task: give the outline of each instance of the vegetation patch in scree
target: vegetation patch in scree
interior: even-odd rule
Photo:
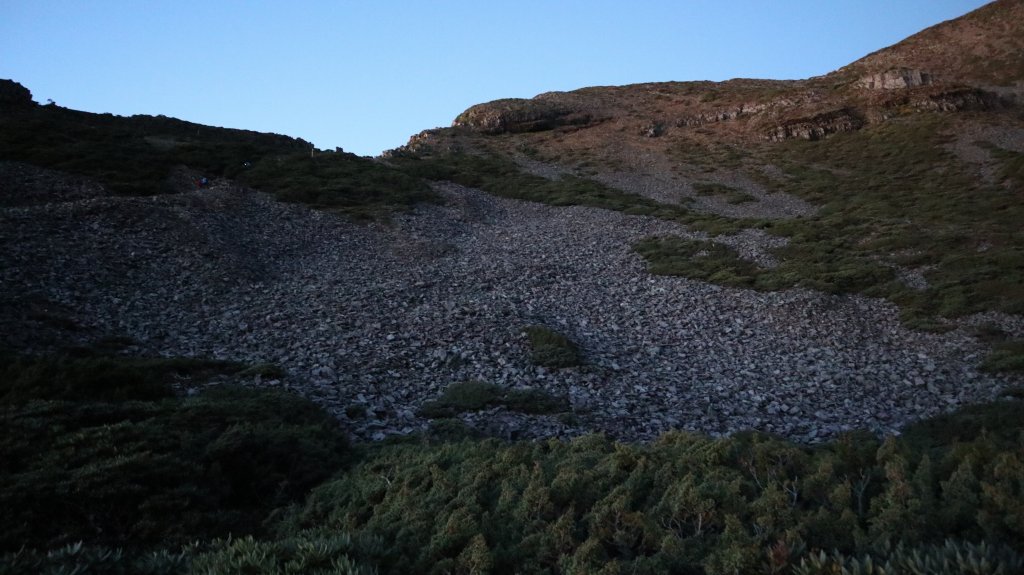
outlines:
[[[648,216],[689,225],[712,234],[733,232],[757,224],[751,220],[730,219],[693,211],[681,205],[660,203],[640,195],[621,191],[590,179],[566,175],[554,181],[524,172],[512,161],[495,155],[476,155],[457,153],[421,157],[408,155],[392,158],[391,163],[411,175],[430,180],[444,180],[480,189],[499,196],[559,206],[584,206],[619,211],[627,214]]]
[[[983,324],[975,328],[974,336],[991,347],[991,351],[981,364],[980,369],[991,372],[1011,372],[1024,373],[1024,340],[1012,338],[1011,334],[993,324]]]
[[[534,364],[545,368],[558,369],[578,366],[582,364],[582,357],[576,344],[561,333],[541,325],[532,325],[523,329],[529,341],[531,350],[531,359]]]
[[[345,153],[329,152],[311,156],[308,152],[266,157],[238,175],[240,181],[272,194],[282,201],[301,203],[320,208],[327,208],[363,218],[376,218],[395,210],[406,210],[420,202],[436,202],[438,197],[423,180],[375,161]]]
[[[980,141],[975,143],[983,148],[988,150],[1001,165],[997,175],[1001,183],[1007,181],[1019,188],[1024,185],[1024,153],[1017,152],[1001,148],[989,142]]]
[[[30,109],[0,114],[0,159],[19,161],[96,179],[116,195],[150,195],[179,191],[171,179],[173,169],[185,165],[209,178],[220,177],[235,179],[287,201],[340,211],[358,217],[377,217],[394,210],[408,209],[413,203],[438,199],[424,181],[372,160],[342,152],[314,152],[308,142],[279,135],[204,126],[161,116],[137,116],[127,117],[81,112],[53,106],[36,106]]]
[[[789,176],[783,181],[768,184],[821,205],[817,216],[774,224],[769,231],[790,238],[790,245],[777,251],[784,262],[777,273],[801,273],[811,281],[823,271],[837,269],[844,261],[879,262],[911,268],[924,268],[928,287],[923,290],[910,289],[881,272],[855,290],[889,298],[903,307],[906,320],[935,315],[953,317],[986,310],[1024,313],[1024,254],[1019,239],[1019,222],[1024,220],[1024,205],[1019,201],[1020,185],[1008,187],[984,183],[975,173],[975,167],[964,164],[946,146],[953,136],[946,130],[942,114],[915,114],[849,134],[842,134],[817,142],[793,142],[777,148],[766,148]]]
[[[648,270],[652,273],[662,275],[677,275],[737,287],[763,287],[757,282],[763,271],[755,264],[739,257],[738,253],[732,248],[715,242],[683,239],[679,237],[669,236],[647,238],[633,245],[633,249],[648,261]]]
[[[698,262],[687,262],[692,244],[651,239],[638,244],[653,273],[671,273],[709,279],[716,260],[723,271],[720,283],[772,289],[800,286],[832,293],[859,293],[888,299],[901,306],[904,322],[919,328],[943,328],[935,317],[956,317],[985,310],[1024,314],[1024,253],[1019,238],[1019,222],[1024,221],[1024,203],[1020,203],[1019,155],[994,149],[995,156],[1003,162],[1002,177],[1010,186],[984,183],[946,147],[950,139],[941,114],[918,114],[890,120],[883,124],[813,142],[795,141],[756,148],[749,153],[755,165],[771,164],[782,168],[785,177],[770,177],[755,169],[749,173],[771,189],[792,194],[820,206],[815,215],[788,220],[759,222],[756,227],[789,240],[788,245],[772,251],[780,265],[752,276],[737,272],[735,260],[728,253]],[[924,289],[911,288],[899,280],[894,268],[921,269],[929,285]]]
[[[300,500],[309,488],[321,482],[346,463],[349,448],[335,420],[307,401],[290,394],[222,386],[208,387],[195,397],[176,397],[168,384],[168,377],[190,377],[199,382],[215,373],[234,374],[239,365],[190,360],[137,360],[106,358],[5,358],[0,366],[1,406],[5,414],[0,423],[0,506],[5,511],[0,526],[0,551],[14,551],[22,547],[53,548],[78,541],[135,549],[248,533],[261,533],[263,522],[277,509]]]
[[[1024,373],[1024,340],[1009,340],[994,344],[993,350],[981,365],[981,369],[992,372],[1003,372]]]
[[[697,196],[708,196],[721,198],[725,202],[731,204],[742,204],[757,201],[756,197],[736,188],[722,184],[711,182],[699,182],[694,184],[694,190]]]
[[[457,382],[448,386],[441,396],[424,404],[419,411],[420,416],[431,418],[451,418],[461,413],[477,411],[500,406],[512,411],[530,414],[556,413],[567,411],[569,407],[567,401],[540,390],[507,389],[497,385],[478,381]]]

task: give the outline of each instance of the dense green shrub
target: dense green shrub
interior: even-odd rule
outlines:
[[[396,209],[407,209],[417,202],[437,201],[438,197],[423,180],[378,162],[346,153],[326,153],[313,156],[307,153],[294,153],[264,158],[238,176],[240,181],[274,195],[282,201],[301,203],[321,208],[328,208],[359,216],[370,217]]]
[[[845,556],[903,545],[912,550],[940,544],[948,537],[994,544],[975,553],[1002,556],[1004,548],[1024,548],[1024,451],[1016,437],[968,427],[940,442],[927,444],[912,436],[910,440],[890,439],[881,444],[864,434],[850,434],[826,446],[808,448],[753,433],[717,440],[690,434],[669,433],[650,446],[624,446],[593,435],[568,442],[502,444],[494,441],[467,442],[431,447],[399,445],[383,448],[339,478],[315,490],[303,509],[280,524],[278,533],[288,536],[309,527],[365,533],[392,543],[380,566],[385,573],[439,573],[462,568],[468,555],[494,572],[725,573],[789,573],[809,553],[832,549]],[[883,562],[889,555],[873,555]]]
[[[986,371],[999,372],[1024,372],[1024,340],[1009,340],[995,344],[992,353],[986,358],[981,367]]]
[[[256,575],[370,575],[377,572],[372,562],[386,551],[382,541],[364,537],[354,537],[338,532],[329,533],[310,531],[294,537],[271,541],[258,541],[251,536],[217,541],[210,548],[195,556],[191,572],[207,575],[233,575],[241,573]]]
[[[115,401],[136,400],[153,400],[174,396],[169,383],[176,378],[201,378],[216,374],[233,373],[243,368],[239,365],[229,362],[187,358],[113,358],[89,353],[81,357],[55,357],[44,360],[0,355],[0,404],[13,404],[36,400],[65,400],[72,401],[95,400]]]
[[[443,433],[349,451],[332,418],[295,396],[219,386],[194,397],[139,397],[103,392],[102,374],[81,378],[86,389],[101,389],[96,400],[71,384],[77,366],[92,373],[98,358],[52,361],[63,385],[47,385],[36,361],[23,358],[7,365],[4,377],[21,381],[14,401],[5,401],[0,440],[0,506],[6,513],[0,528],[0,573],[26,571],[180,573],[488,573],[829,573],[885,566],[887,574],[967,564],[1016,570],[1024,544],[1024,417],[1018,400],[973,407],[908,427],[902,437],[879,441],[867,433],[849,433],[825,445],[807,447],[752,432],[718,439],[672,432],[647,445],[621,445],[597,435],[562,441],[508,443]],[[445,415],[511,401],[509,391],[476,383],[456,387],[434,406]],[[134,389],[165,377],[153,362],[148,370],[136,362],[129,377],[111,389]],[[40,383],[39,398],[31,398],[31,378]],[[118,368],[114,359],[97,374]]]
[[[0,550],[15,550],[24,545],[46,547],[84,540],[92,544],[141,546],[260,531],[262,522],[276,509],[297,500],[344,464],[348,447],[335,421],[310,403],[291,394],[249,390],[224,386],[209,388],[195,397],[176,398],[164,384],[168,362],[102,359],[21,359],[9,362],[1,373],[0,389],[5,389],[0,430],[0,507],[6,511],[0,526]],[[175,365],[191,365],[191,361],[176,361]],[[31,384],[38,384],[34,398]]]
[[[424,404],[419,411],[421,416],[431,418],[450,418],[462,413],[476,411],[501,406],[513,411],[536,414],[541,413],[555,413],[568,410],[568,405],[565,400],[553,396],[541,390],[507,389],[497,385],[479,381],[456,382],[447,387],[441,396]]]
[[[188,573],[191,563],[191,555],[189,551],[173,552],[163,550],[145,553],[126,553],[122,549],[86,546],[79,542],[46,552],[29,549],[25,549],[0,555],[0,575],[42,574],[47,575],[174,575]]]
[[[918,547],[908,547],[900,545],[891,550],[881,550],[874,555],[868,554],[859,557],[850,557],[838,552],[829,555],[822,551],[804,558],[794,571],[794,575],[830,575],[840,573],[844,575],[1009,575],[1024,571],[1024,555],[1006,546],[992,545],[985,542],[974,544],[947,540],[944,545],[926,545]]]
[[[529,340],[531,351],[531,359],[535,365],[555,369],[579,366],[583,362],[579,350],[575,343],[556,331],[541,325],[533,325],[523,329]]]

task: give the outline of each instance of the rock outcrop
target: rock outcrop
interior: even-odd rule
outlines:
[[[422,155],[428,155],[434,153],[456,153],[462,150],[448,135],[444,129],[435,128],[422,131],[410,137],[406,144],[397,148],[383,151],[380,157],[387,158],[400,157],[407,154]]]
[[[864,120],[851,109],[846,108],[826,112],[807,118],[797,118],[789,120],[765,132],[765,139],[772,141],[781,141],[791,139],[818,140],[832,134],[857,130],[864,126]]]
[[[11,80],[0,80],[0,111],[4,111],[16,109],[25,109],[30,108],[36,105],[29,90],[20,84]]]
[[[771,107],[775,103],[748,103],[732,108],[722,109],[699,113],[679,118],[676,122],[676,127],[696,127],[711,123],[734,120],[763,112]]]
[[[473,106],[458,116],[453,123],[453,127],[467,127],[486,134],[518,133],[548,130],[565,125],[582,125],[590,122],[591,115],[545,99],[522,99],[514,98],[498,100]]]
[[[998,95],[973,88],[963,88],[931,94],[914,100],[911,104],[917,109],[923,111],[933,111],[952,112],[974,110],[986,110],[1000,106],[1000,99]]]
[[[931,74],[920,70],[905,68],[898,68],[879,73],[866,75],[857,81],[858,87],[875,90],[885,90],[902,89],[933,84],[933,78]]]

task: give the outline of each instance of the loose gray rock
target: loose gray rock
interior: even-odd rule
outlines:
[[[354,223],[343,217],[274,201],[262,194],[220,183],[209,189],[147,198],[94,197],[57,203],[0,208],[0,343],[26,351],[45,351],[69,342],[88,343],[106,335],[130,336],[136,353],[211,357],[281,366],[289,375],[279,380],[254,380],[251,384],[289,389],[320,403],[356,437],[374,440],[428,428],[416,410],[453,382],[479,380],[511,388],[532,388],[567,398],[574,411],[566,415],[526,415],[500,408],[460,416],[466,424],[485,433],[510,438],[567,437],[597,430],[628,441],[647,440],[673,428],[720,436],[748,428],[783,434],[800,441],[819,442],[856,427],[892,434],[907,422],[994,397],[1014,380],[977,371],[987,349],[964,328],[940,335],[903,329],[895,307],[881,300],[794,290],[766,293],[717,286],[682,278],[651,276],[630,244],[648,235],[693,235],[678,224],[591,208],[560,208],[499,198],[451,184],[436,185],[446,202],[395,215],[389,224]],[[586,363],[577,369],[547,370],[532,365],[523,326],[546,324],[578,343]],[[729,241],[755,244],[764,238],[740,235]],[[1022,325],[1016,318],[999,318],[1011,328]]]

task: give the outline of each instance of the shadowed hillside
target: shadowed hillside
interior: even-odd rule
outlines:
[[[36,105],[26,87],[0,80],[0,535],[0,573],[370,573],[1007,574],[1024,572],[1024,241],[1019,229],[1024,217],[1024,1],[999,0],[959,19],[942,23],[825,76],[795,81],[670,82],[591,88],[479,104],[378,159],[316,149],[301,139],[200,125],[161,116],[121,117]]]

